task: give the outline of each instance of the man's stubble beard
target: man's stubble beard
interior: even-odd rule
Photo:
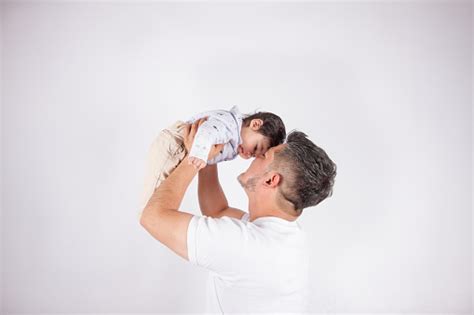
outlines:
[[[238,176],[237,179],[240,185],[245,189],[254,193],[256,185],[257,181],[263,176],[255,176],[251,177],[245,182],[243,182],[243,180],[241,178],[243,174],[242,174]]]

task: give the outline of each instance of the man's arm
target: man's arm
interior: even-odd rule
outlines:
[[[187,241],[187,231],[190,221],[193,217],[191,214],[178,211],[184,195],[190,183],[197,173],[196,168],[189,163],[188,154],[173,172],[155,190],[144,209],[140,221],[141,225],[155,238],[169,248],[182,257],[188,260]],[[200,119],[187,128],[184,134],[184,144],[188,153],[191,146],[198,128],[204,121],[204,119]],[[218,153],[222,149],[223,145],[214,145],[209,153],[208,159],[214,158]]]
[[[209,165],[199,171],[198,182],[198,190],[199,202],[202,214],[208,216],[216,218],[224,216],[232,217],[240,219],[246,213],[241,210],[229,207],[227,200],[218,179],[218,174],[217,165]]]
[[[180,256],[188,260],[187,245],[187,229],[192,216],[191,214],[178,211],[184,195],[190,183],[197,173],[196,168],[188,163],[188,155],[171,174],[166,180],[162,182],[158,188],[156,188],[152,196],[148,202],[141,216],[140,224],[156,239],[172,250]]]

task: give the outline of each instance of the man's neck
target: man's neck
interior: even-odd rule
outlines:
[[[280,209],[276,203],[269,202],[265,200],[258,200],[250,201],[249,199],[249,221],[252,222],[258,218],[265,217],[277,217],[289,221],[294,221],[298,218],[289,214],[282,209]]]

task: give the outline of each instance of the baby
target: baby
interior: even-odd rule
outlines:
[[[206,121],[200,125],[189,153],[189,160],[197,169],[201,169],[208,164],[213,164],[234,159],[238,156],[247,159],[264,154],[269,148],[283,143],[286,133],[284,124],[280,117],[272,113],[266,112],[259,112],[249,115],[242,115],[235,105],[229,111],[223,110],[217,110],[200,113],[186,122],[178,121],[171,126],[161,131],[152,144],[148,155],[147,170],[141,210],[145,207],[154,190],[163,182],[185,157],[186,151],[183,142],[182,130],[188,123],[192,123],[201,118],[207,117]],[[219,155],[208,161],[207,157],[214,144],[225,144]]]

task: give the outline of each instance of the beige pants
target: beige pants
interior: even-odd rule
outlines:
[[[139,217],[154,191],[171,173],[179,164],[184,159],[186,152],[183,141],[182,131],[186,125],[182,121],[178,121],[169,127],[161,131],[159,135],[154,140],[150,148],[148,153],[144,187]]]

